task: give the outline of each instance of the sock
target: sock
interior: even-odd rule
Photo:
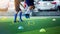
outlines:
[[[19,16],[20,21],[22,21],[22,11],[20,11]]]
[[[32,13],[33,11],[34,13],[34,9],[33,9],[31,10],[30,11],[30,16]]]
[[[26,14],[30,14],[30,12],[31,12],[29,8],[28,8],[25,13]]]
[[[14,19],[15,22],[17,18],[17,14],[15,14]]]

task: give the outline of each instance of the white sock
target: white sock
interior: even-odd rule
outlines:
[[[29,11],[31,11],[30,14],[30,15],[34,14],[31,12],[34,12],[34,10],[33,8],[32,10]]]
[[[31,14],[34,10],[35,9],[31,9],[30,11],[29,6],[26,10],[25,14]]]
[[[30,14],[31,10],[30,11],[29,7],[25,13],[26,14]]]

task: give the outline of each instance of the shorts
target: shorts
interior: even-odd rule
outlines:
[[[34,0],[26,0],[26,4],[29,6],[35,5],[34,4]]]
[[[16,5],[15,10],[19,12],[21,10],[19,6],[17,6]]]

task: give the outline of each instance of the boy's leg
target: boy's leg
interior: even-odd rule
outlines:
[[[18,21],[23,21],[22,18],[22,12],[21,10],[19,14],[19,18],[20,20]]]
[[[32,10],[33,6],[30,6],[25,13],[25,17],[28,18],[30,18],[30,13],[31,13],[33,9]]]
[[[17,11],[16,14],[14,16],[14,22],[16,22],[17,17],[18,13]]]
[[[28,18],[29,18],[30,12],[30,10],[29,7],[25,13],[25,17]]]

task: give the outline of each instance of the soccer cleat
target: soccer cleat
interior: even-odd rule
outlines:
[[[13,22],[16,23],[16,21]]]
[[[15,23],[20,21],[14,21],[14,23]]]
[[[19,22],[23,22],[22,18]]]
[[[25,14],[26,19],[27,18],[30,18],[30,15],[29,14]]]

